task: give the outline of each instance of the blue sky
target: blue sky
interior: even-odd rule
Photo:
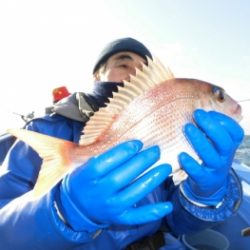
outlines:
[[[11,113],[27,113],[34,110],[43,110],[44,106],[50,105],[52,100],[51,89],[63,85],[67,85],[70,91],[83,91],[91,89],[92,78],[91,74],[92,66],[99,52],[106,43],[114,39],[127,36],[131,36],[140,40],[149,47],[152,52],[171,68],[176,76],[197,78],[215,83],[223,87],[233,96],[237,99],[245,99],[250,98],[250,32],[250,0],[211,0],[207,1],[191,0],[127,0],[121,1],[107,0],[103,1],[61,0],[0,0],[0,30],[1,34],[0,47],[0,66],[1,70],[0,79],[2,91],[0,91],[1,118],[0,132],[9,126],[18,125],[21,120]],[[244,102],[243,106],[248,122],[244,124],[250,131],[250,102]]]

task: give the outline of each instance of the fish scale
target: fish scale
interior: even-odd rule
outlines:
[[[136,69],[136,76],[131,76],[130,81],[124,81],[124,87],[118,87],[118,93],[115,93],[106,107],[102,108],[95,112],[88,122],[83,130],[83,134],[80,139],[79,144],[44,135],[31,131],[19,129],[12,129],[8,131],[32,147],[43,159],[43,161],[39,175],[31,196],[33,199],[45,194],[67,174],[87,161],[91,157],[99,154],[123,141],[134,139],[139,139],[144,143],[144,147],[148,147],[152,145],[159,145],[161,152],[161,159],[156,163],[159,164],[162,162],[171,164],[173,171],[173,178],[176,184],[184,180],[186,176],[178,162],[178,154],[185,151],[198,160],[200,160],[187,141],[183,133],[183,126],[188,122],[193,122],[192,114],[195,109],[215,110],[226,114],[237,120],[241,119],[241,109],[238,103],[225,93],[223,89],[215,85],[200,80],[181,78],[175,78],[169,69],[165,69],[158,59],[154,58],[154,62],[148,57],[148,65],[143,65],[142,71]]]
[[[173,172],[176,173],[177,170],[181,171],[178,163],[177,156],[179,152],[184,151],[190,153],[193,157],[197,159],[196,155],[188,143],[182,143],[186,141],[185,137],[182,132],[182,126],[187,122],[192,122],[192,117],[190,114],[188,120],[185,113],[179,111],[177,106],[187,107],[185,98],[185,104],[181,101],[168,104],[159,108],[155,111],[145,117],[142,122],[136,124],[121,137],[119,141],[138,138],[143,141],[146,147],[154,145],[159,145],[161,149],[161,155],[162,155],[160,163],[167,163],[171,164]]]
[[[129,104],[117,118],[104,138],[105,143],[107,143],[107,137],[113,146],[115,141],[119,142],[130,139],[139,139],[143,141],[145,146],[159,145],[162,151],[162,154],[169,155],[181,148],[180,145],[186,140],[182,132],[182,125],[193,120],[189,111],[193,109],[192,106],[194,98],[186,93],[173,100],[173,95],[170,87],[168,93],[172,98],[171,102],[167,102],[166,95],[164,100],[160,98],[155,102],[150,101],[155,93],[147,93]],[[172,166],[174,173],[179,167],[176,159],[174,162],[168,161]],[[183,149],[188,149],[188,153],[192,152],[192,156],[196,156],[189,145],[188,143]],[[155,89],[151,92],[160,92]],[[176,150],[172,150],[173,146]]]

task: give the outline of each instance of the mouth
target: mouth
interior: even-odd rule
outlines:
[[[235,118],[238,122],[242,120],[243,118],[242,113],[242,109],[240,105],[238,103],[232,111],[233,114]]]

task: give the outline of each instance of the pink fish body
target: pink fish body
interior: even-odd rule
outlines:
[[[168,163],[172,165],[173,175],[174,180],[178,183],[187,177],[183,171],[182,171],[177,159],[177,155],[181,152],[187,152],[199,161],[197,156],[187,141],[182,131],[183,125],[189,122],[193,122],[192,118],[192,114],[195,109],[200,108],[207,110],[215,110],[226,114],[238,120],[241,119],[241,109],[239,105],[219,87],[203,81],[192,79],[182,79],[174,78],[171,72],[163,67],[158,60],[152,61],[149,58],[149,65],[143,67],[142,71],[138,70],[135,77],[131,76],[130,82],[124,82],[124,87],[119,87],[118,93],[114,93],[114,97],[110,101],[105,108],[100,108],[90,119],[83,130],[83,134],[78,144],[51,137],[25,130],[18,130],[16,129],[8,131],[27,143],[36,150],[43,159],[43,164],[36,184],[33,191],[35,197],[42,195],[47,192],[68,173],[85,162],[89,158],[99,154],[119,143],[128,140],[135,139],[139,139],[144,143],[144,147],[148,147],[154,145],[159,145],[161,152],[161,157],[160,162]]]

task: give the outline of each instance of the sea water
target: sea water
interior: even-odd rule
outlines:
[[[236,154],[236,159],[248,166],[250,167],[250,135],[246,135],[241,145],[237,151]]]

